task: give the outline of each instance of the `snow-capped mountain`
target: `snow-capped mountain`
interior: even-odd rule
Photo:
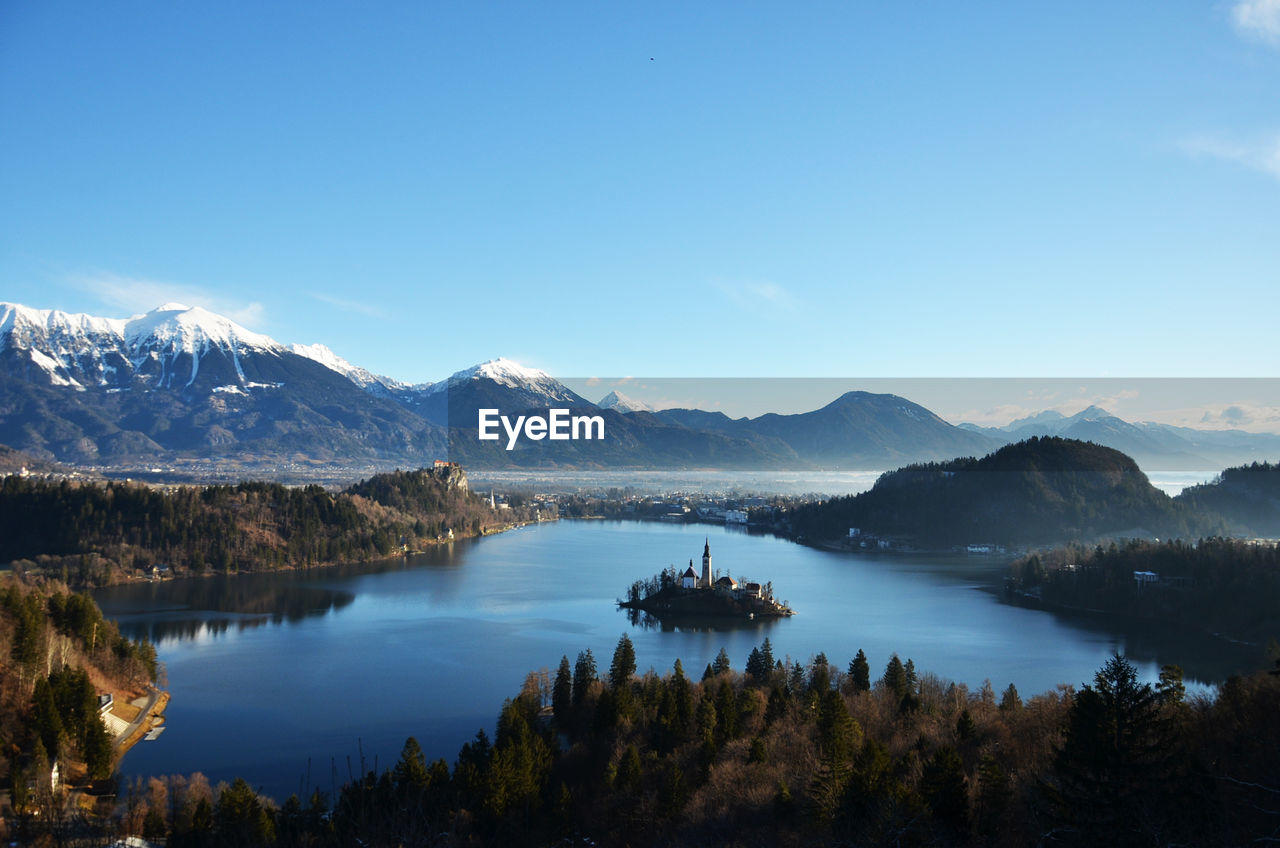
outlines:
[[[419,411],[429,420],[442,425],[473,426],[479,408],[496,408],[504,413],[553,407],[595,408],[592,404],[543,371],[525,366],[507,358],[498,358],[464,369],[433,385],[426,391]]]
[[[40,310],[9,303],[0,303],[0,366],[7,373],[47,385],[81,388],[85,385],[111,384],[120,369],[131,370],[128,347],[124,339],[126,320],[99,318],[83,314],[71,314],[56,310]]]
[[[187,456],[244,457],[259,462],[298,457],[336,461],[385,458],[404,463],[421,462],[442,454],[444,437],[397,398],[396,392],[412,396],[414,388],[393,381],[361,380],[368,373],[334,357],[327,363],[297,353],[272,339],[200,307],[170,304],[131,318],[113,319],[0,303],[0,441],[43,458],[74,462],[117,463]]]
[[[431,386],[431,393],[460,390],[470,384],[487,381],[503,387],[543,398],[550,402],[575,403],[584,403],[583,399],[544,371],[524,366],[512,360],[500,357],[454,373],[447,379]]]
[[[634,399],[615,391],[611,391],[595,404],[603,409],[612,409],[622,413],[639,412],[655,412],[654,408],[647,403]]]
[[[173,389],[195,385],[202,368],[210,368],[219,385],[232,384],[243,387],[253,381],[245,373],[245,358],[257,355],[279,356],[286,349],[275,341],[202,308],[170,303],[144,314],[125,319],[103,318],[0,303],[0,359],[6,372],[34,382],[74,388],[102,387],[125,388],[136,379],[152,387]]]

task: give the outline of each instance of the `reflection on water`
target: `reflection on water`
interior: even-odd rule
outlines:
[[[1234,674],[1246,674],[1266,665],[1264,647],[1247,643],[1235,642],[1178,626],[1154,622],[1133,621],[1106,614],[1077,611],[1049,611],[1043,613],[1068,626],[1100,634],[1109,634],[1116,639],[1120,651],[1134,663],[1157,668],[1165,664],[1175,664],[1180,666],[1191,689],[1207,692],[1217,683]],[[1062,681],[1092,683],[1092,676],[1082,681]]]
[[[424,566],[437,566],[445,575],[456,554],[454,542],[423,554],[368,563],[343,564],[314,570],[234,575],[222,575],[166,581],[144,581],[103,588],[94,595],[107,617],[117,620],[124,635],[136,639],[146,639],[159,645],[172,640],[198,640],[270,625],[293,624],[344,609],[355,601],[357,595],[344,583],[352,578],[411,571]],[[458,581],[436,580],[429,588],[429,594],[438,602],[447,603]]]
[[[660,617],[644,610],[629,608],[620,608],[631,625],[642,630],[655,630],[667,633],[741,633],[754,634],[759,641],[763,641],[769,630],[781,620],[774,617],[754,619],[724,615],[714,616],[701,616],[694,614],[665,613]]]
[[[201,639],[263,626],[299,622],[308,617],[323,616],[350,605],[356,599],[353,592],[303,584],[282,575],[248,575],[240,577],[225,576],[125,585],[102,591],[97,598],[105,614],[119,622],[121,631],[131,638],[144,638],[159,645],[175,640]]]

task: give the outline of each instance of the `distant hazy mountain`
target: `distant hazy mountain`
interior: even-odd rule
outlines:
[[[1091,406],[1069,417],[1054,411],[1045,411],[1000,427],[983,427],[971,424],[958,425],[963,429],[1009,443],[1035,436],[1055,436],[1090,441],[1119,450],[1134,458],[1141,466],[1150,470],[1205,470],[1267,458],[1280,458],[1280,436],[1239,431],[1198,430],[1150,422],[1130,423],[1096,406]]]
[[[1091,443],[1057,437],[1033,438],[1003,447],[980,459],[969,458],[908,466],[882,476],[870,491],[804,508],[795,515],[795,531],[814,538],[847,538],[848,528],[883,537],[901,538],[931,547],[989,543],[1006,544],[1054,544],[1113,535],[1184,537],[1222,530],[1222,522],[1215,516],[1204,516],[1153,487],[1133,459],[1116,450]]]
[[[450,429],[450,457],[472,468],[535,467],[597,468],[768,469],[802,468],[807,464],[783,443],[680,427],[643,412],[622,413],[609,409],[560,406],[574,414],[600,416],[604,424],[605,440],[531,441],[522,438],[511,452],[505,449],[506,436],[499,442],[478,442],[473,419],[469,426]],[[547,407],[514,410],[511,414],[546,414]]]
[[[612,409],[621,413],[638,412],[654,412],[653,407],[648,404],[611,390],[607,395],[595,404],[602,409]]]
[[[786,415],[771,413],[754,418],[731,419],[721,413],[697,410],[671,409],[658,412],[659,417],[693,428],[712,430],[745,438],[772,438],[786,444],[806,462],[825,467],[884,469],[909,462],[986,453],[1001,442],[995,438],[955,427],[923,407],[896,395],[849,392],[824,407],[810,412]]]
[[[637,468],[667,467],[766,468],[796,467],[805,464],[784,444],[679,426],[641,410],[626,412],[594,405],[541,370],[529,368],[507,359],[496,359],[456,373],[427,391],[426,414],[434,422],[449,424],[451,458],[475,468],[530,467]],[[512,450],[506,450],[507,435],[495,442],[480,442],[477,437],[478,410],[495,409],[513,421],[519,416],[548,416],[551,409],[563,409],[576,416],[598,416],[603,420],[605,439],[552,441],[521,439]]]

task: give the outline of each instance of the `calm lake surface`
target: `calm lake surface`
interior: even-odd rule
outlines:
[[[1147,680],[1154,680],[1162,663],[1179,662],[1192,680],[1207,684],[1260,665],[1260,649],[1170,630],[1127,627],[1105,618],[1060,615],[1003,604],[991,590],[1005,574],[1005,560],[984,557],[852,556],[811,549],[776,538],[716,526],[567,520],[452,544],[423,555],[359,567],[118,586],[96,592],[97,601],[128,635],[156,642],[172,698],[163,735],[132,749],[121,767],[126,776],[202,772],[215,782],[240,776],[278,800],[316,788],[328,792],[361,769],[392,766],[407,736],[416,735],[429,759],[444,757],[451,765],[460,746],[483,727],[490,734],[502,701],[518,694],[526,675],[590,648],[604,674],[622,632],[634,641],[639,670],[668,671],[677,657],[696,679],[723,645],[740,671],[752,649],[769,636],[775,656],[807,661],[820,651],[843,670],[860,647],[878,676],[894,651],[919,669],[978,688],[988,678],[998,694],[1012,681],[1024,698],[1064,683],[1086,683],[1114,650],[1130,656]],[[776,595],[797,609],[796,617],[773,621],[663,626],[615,608],[631,581],[701,557],[704,537],[709,535],[714,569],[773,583]]]

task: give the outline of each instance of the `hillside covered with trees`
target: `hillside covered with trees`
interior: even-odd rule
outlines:
[[[123,638],[113,622],[106,620],[87,593],[73,593],[58,582],[28,583],[9,576],[0,581],[0,789],[8,790],[11,805],[15,810],[40,811],[47,817],[52,809],[50,769],[57,761],[64,781],[80,783],[109,777],[115,764],[112,743],[98,711],[99,693],[139,695],[157,676],[155,647]]]
[[[1101,547],[1066,546],[1021,557],[1011,565],[1010,589],[1013,594],[1052,606],[1103,611],[1130,617],[1164,621],[1260,644],[1280,633],[1280,547],[1215,537],[1192,542],[1174,541],[1160,543],[1137,540]]]
[[[1132,459],[1115,450],[1090,443],[1056,437],[1035,437],[1003,448],[984,457],[911,465],[882,475],[870,491],[797,508],[790,517],[792,533],[812,539],[844,539],[851,527],[881,536],[901,538],[926,547],[948,547],[973,543],[1024,544],[1052,544],[1126,532],[1153,533],[1161,537],[1193,537],[1222,531],[1224,523],[1220,517],[1201,513],[1155,489]]]
[[[1228,519],[1230,533],[1258,536],[1280,537],[1280,464],[1254,462],[1249,465],[1229,468],[1221,472],[1214,481],[1184,489],[1177,499],[1196,511],[1217,513]]]
[[[470,492],[463,470],[453,467],[384,473],[333,494],[315,485],[298,488],[263,482],[163,489],[123,482],[91,483],[55,482],[12,476],[0,480],[0,562],[11,562],[18,572],[38,570],[77,586],[102,585],[159,565],[176,574],[222,573],[308,566],[385,557],[404,548],[412,550],[448,537],[476,535],[500,523],[486,501]],[[523,519],[520,509],[503,516],[505,522]]]
[[[384,771],[367,769],[331,796],[320,790],[276,804],[241,781],[213,789],[201,776],[153,778],[132,791],[115,832],[166,838],[170,847],[225,844],[258,846],[559,845],[674,845],[802,846],[817,845],[1234,845],[1273,839],[1279,826],[1273,798],[1280,789],[1280,677],[1266,673],[1228,680],[1215,700],[1186,697],[1177,666],[1166,666],[1156,686],[1138,682],[1134,666],[1116,655],[1087,683],[1025,698],[1010,684],[999,693],[987,683],[975,692],[914,668],[892,655],[877,676],[860,650],[844,668],[820,654],[804,664],[774,657],[767,640],[747,657],[746,673],[737,672],[724,652],[697,680],[686,675],[679,662],[666,675],[636,674],[634,647],[624,634],[607,669],[600,669],[590,650],[561,659],[557,673],[531,673],[521,694],[503,705],[493,738],[482,729],[452,762],[427,762],[416,740],[408,739],[398,762]]]

